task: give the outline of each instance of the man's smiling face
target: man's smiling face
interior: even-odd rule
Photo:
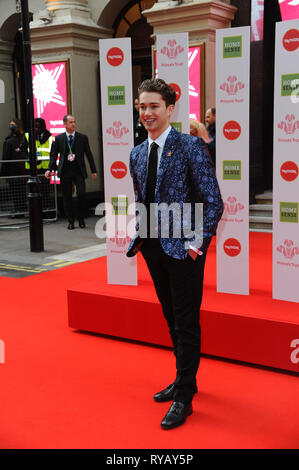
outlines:
[[[160,94],[155,92],[145,92],[140,93],[139,100],[139,109],[140,119],[142,123],[148,132],[150,136],[153,140],[160,136],[168,127],[169,125],[171,115],[174,109],[174,105],[169,105],[167,108],[165,102]]]

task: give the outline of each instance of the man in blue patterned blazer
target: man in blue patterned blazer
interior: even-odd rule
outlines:
[[[132,150],[130,157],[130,170],[133,181],[136,202],[143,205],[145,209],[136,228],[137,232],[128,249],[127,256],[133,256],[140,250],[148,266],[172,339],[176,361],[176,376],[173,383],[154,395],[154,400],[158,402],[173,401],[161,424],[162,429],[170,429],[181,425],[192,412],[192,398],[197,391],[196,376],[200,359],[201,332],[199,321],[199,312],[202,298],[204,267],[207,250],[223,211],[223,204],[217,181],[205,145],[196,137],[180,133],[170,126],[170,118],[175,107],[176,95],[174,90],[161,79],[152,79],[143,81],[139,88],[140,119],[148,133],[148,139]],[[168,221],[162,218],[161,211],[157,210],[157,206],[168,207],[175,204],[178,208],[190,207],[190,218],[168,212]],[[203,227],[196,227],[196,206],[203,203]],[[188,240],[185,231],[186,219],[190,222],[189,232],[193,237]],[[169,225],[169,234],[165,234],[165,225]],[[178,220],[180,225],[179,235],[177,230]],[[202,237],[196,236],[201,231]]]

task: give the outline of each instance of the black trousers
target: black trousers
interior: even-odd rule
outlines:
[[[199,321],[199,314],[202,298],[205,255],[197,256],[195,262],[189,255],[185,261],[172,258],[165,254],[158,239],[146,239],[141,249],[141,252],[146,262],[153,281],[158,298],[161,304],[163,313],[168,325],[174,348],[177,372],[175,382],[174,400],[189,403],[197,391],[196,376],[200,360],[201,332]]]
[[[84,218],[85,212],[85,180],[81,173],[77,172],[69,172],[65,173],[62,173],[60,179],[61,188],[63,197],[64,205],[66,216],[69,222],[73,223],[75,219],[75,210],[73,204],[72,192],[73,184],[74,183],[76,187],[77,193],[78,202],[77,211],[77,215],[79,220]]]

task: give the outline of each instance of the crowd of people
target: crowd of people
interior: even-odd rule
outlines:
[[[63,120],[66,131],[54,138],[46,126],[45,120],[41,118],[34,119],[34,125],[37,174],[39,178],[40,192],[42,196],[41,201],[42,210],[46,209],[46,196],[52,171],[57,171],[61,181],[61,187],[65,210],[65,214],[69,221],[68,229],[74,229],[75,213],[72,196],[74,187],[76,186],[78,202],[77,215],[80,228],[85,228],[85,181],[87,174],[84,159],[84,154],[87,156],[94,180],[97,176],[97,173],[94,160],[89,145],[87,136],[76,131],[76,122],[74,116],[66,115]],[[29,142],[29,132],[24,133],[22,122],[17,119],[12,119],[9,124],[10,131],[3,144],[2,161],[0,172],[0,176],[5,177],[9,188],[9,198],[13,203],[12,210],[14,214],[24,215],[27,210],[26,177],[30,175]],[[59,167],[57,165],[58,155],[60,155]]]

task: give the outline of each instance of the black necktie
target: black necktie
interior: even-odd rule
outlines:
[[[73,136],[71,135],[69,135],[69,142],[70,146],[71,146],[73,138]]]
[[[150,204],[155,202],[155,193],[157,174],[158,158],[158,154],[157,150],[159,146],[154,142],[151,145],[148,164],[147,180],[146,187],[146,198],[145,203],[147,211],[147,231],[149,237],[150,229],[150,224],[155,224],[154,218],[151,222],[150,215]]]

